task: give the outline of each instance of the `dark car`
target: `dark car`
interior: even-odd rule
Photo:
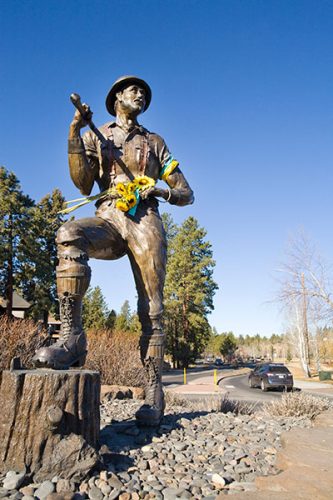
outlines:
[[[250,388],[260,387],[262,391],[266,391],[271,388],[282,388],[288,390],[293,390],[293,377],[291,373],[287,367],[283,364],[271,363],[266,363],[257,366],[249,375],[248,381]]]
[[[223,362],[220,358],[216,358],[214,363],[216,367],[217,366],[223,366]]]

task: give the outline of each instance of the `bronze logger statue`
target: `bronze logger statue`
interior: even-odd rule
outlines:
[[[70,125],[68,141],[68,154],[70,174],[75,185],[83,195],[89,196],[96,181],[102,194],[92,197],[97,200],[95,217],[84,218],[65,223],[57,232],[58,257],[59,261],[56,271],[62,329],[59,340],[53,345],[39,349],[33,358],[36,366],[63,370],[76,366],[84,366],[87,344],[81,318],[82,299],[89,285],[91,272],[88,263],[89,258],[112,260],[127,255],[130,261],[138,294],[138,314],[142,328],[140,343],[140,353],[146,376],[145,402],[136,415],[138,423],[144,425],[158,425],[164,413],[164,400],[161,377],[165,340],[162,323],[163,303],[163,291],[166,268],[166,237],[158,209],[157,196],[172,204],[182,206],[193,203],[193,193],[179,167],[162,138],[158,135],[150,132],[138,123],[137,117],[149,107],[151,100],[151,89],[145,81],[134,76],[123,76],[114,83],[106,98],[106,109],[116,119],[96,129],[91,120],[92,114],[87,105],[80,105],[79,96],[72,94],[72,99],[81,111],[77,110]],[[168,184],[166,189],[158,188],[155,184],[160,178]],[[87,125],[91,128],[81,138],[80,130]]]

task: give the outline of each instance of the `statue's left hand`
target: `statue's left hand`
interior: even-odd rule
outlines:
[[[162,198],[166,200],[167,199],[169,195],[169,191],[165,189],[155,187],[151,187],[147,189],[140,193],[140,195],[142,199],[146,199],[150,196],[153,196]]]

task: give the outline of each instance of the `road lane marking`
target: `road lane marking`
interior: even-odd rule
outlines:
[[[236,387],[232,385],[226,385],[225,387],[228,388],[233,389]]]

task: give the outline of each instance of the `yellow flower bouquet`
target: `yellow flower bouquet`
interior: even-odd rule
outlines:
[[[116,208],[124,212],[128,212],[132,215],[134,215],[140,198],[140,193],[146,190],[155,185],[155,180],[147,176],[137,176],[132,181],[125,183],[118,183],[115,187],[117,192],[120,197],[116,202]]]
[[[132,215],[135,215],[136,209],[140,199],[140,194],[149,188],[154,187],[156,182],[153,178],[144,175],[135,177],[132,181],[116,183],[116,186],[110,188],[102,192],[97,195],[80,198],[65,202],[66,208],[58,213],[67,214],[88,203],[102,199],[110,196],[117,199],[116,204],[116,208],[124,212],[128,212]],[[67,207],[73,203],[78,203],[70,207]]]

